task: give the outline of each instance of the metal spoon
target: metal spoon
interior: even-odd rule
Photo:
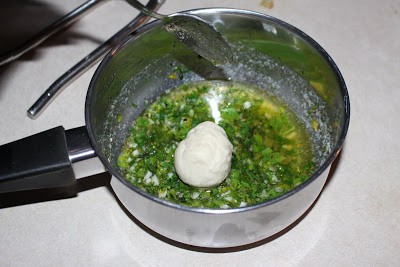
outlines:
[[[110,38],[85,57],[66,72],[55,81],[50,86],[35,102],[28,110],[27,114],[29,118],[34,119],[38,118],[40,115],[61,92],[71,83],[82,74],[96,63],[103,58],[104,55],[110,51],[112,47],[113,47],[137,28],[147,22],[149,18],[146,14],[140,13],[129,23]],[[149,0],[146,7],[149,10],[158,10],[164,2],[164,0]]]
[[[131,5],[142,12],[144,14],[164,21],[166,30],[170,32],[195,52],[207,59],[216,64],[229,62],[232,58],[232,51],[227,43],[211,24],[194,15],[184,14],[166,16],[155,12],[151,9],[157,9],[165,0],[150,0],[147,7],[135,0],[125,0]],[[36,101],[27,111],[28,118],[36,119],[66,86],[95,63],[116,43],[138,26],[144,22],[143,17],[139,16],[90,54],[83,59],[54,82]]]
[[[125,1],[143,13],[154,18],[163,20],[165,29],[193,51],[216,65],[230,62],[233,57],[232,52],[228,44],[218,31],[208,22],[196,16],[188,14],[183,14],[163,15],[155,12],[148,9],[136,0],[127,0]]]

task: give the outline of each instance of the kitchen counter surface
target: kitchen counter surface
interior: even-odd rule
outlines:
[[[79,180],[78,185],[80,192],[76,197],[42,202],[36,195],[30,200],[13,196],[14,200],[0,196],[0,203],[8,207],[0,209],[0,266],[263,266],[400,266],[400,148],[400,121],[398,117],[400,113],[400,2],[396,0],[377,1],[367,0],[346,1],[290,0],[257,1],[237,0],[203,1],[167,0],[159,11],[166,14],[183,10],[204,7],[227,7],[242,8],[272,15],[297,27],[315,39],[330,54],[343,74],[350,94],[351,112],[350,127],[344,148],[319,199],[305,217],[281,235],[241,249],[216,251],[198,250],[168,241],[148,231],[121,207],[109,187],[109,176],[105,174]],[[66,88],[38,119],[30,120],[25,112],[52,82],[133,18],[138,13],[122,1],[111,1],[104,4],[64,31],[13,63],[0,67],[0,145],[62,124],[67,129],[84,125],[84,103],[86,90],[96,67],[92,68]],[[47,15],[60,16],[84,2],[74,1],[26,1],[26,6],[18,11],[38,10],[35,19],[20,15],[19,23],[41,20]],[[3,43],[8,41],[10,32],[16,34],[18,30],[7,30],[3,27],[0,34]],[[0,13],[18,10],[0,8]],[[45,8],[47,13],[38,9]]]

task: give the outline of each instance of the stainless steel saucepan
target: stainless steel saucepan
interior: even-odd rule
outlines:
[[[161,22],[155,21],[142,27],[110,52],[99,66],[93,77],[88,90],[85,109],[86,127],[66,131],[61,127],[0,147],[0,192],[48,187],[68,186],[74,183],[76,176],[89,175],[92,165],[86,163],[90,160],[100,171],[105,168],[113,176],[111,184],[117,196],[130,213],[150,229],[168,238],[190,245],[215,248],[241,246],[261,240],[280,232],[299,218],[312,204],[320,193],[326,181],[331,164],[341,149],[348,129],[350,114],[349,98],[345,83],[336,65],[322,47],[300,30],[275,18],[266,15],[243,10],[225,9],[200,9],[186,12],[200,17],[213,24],[232,47],[234,59],[231,63],[217,67],[187,49],[164,30]],[[257,205],[232,209],[216,209],[194,208],[174,204],[142,191],[125,180],[117,165],[117,160],[132,123],[145,107],[165,91],[185,83],[203,80],[225,80],[255,85],[266,89],[293,109],[309,130],[317,160],[317,169],[309,179],[284,195]],[[186,69],[172,78],[170,74],[182,68]]]

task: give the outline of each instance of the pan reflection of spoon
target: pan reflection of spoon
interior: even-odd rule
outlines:
[[[220,34],[211,24],[196,16],[188,14],[183,14],[163,15],[155,12],[148,9],[139,2],[135,0],[125,0],[131,5],[145,14],[154,18],[162,20],[164,23],[164,28],[193,51],[215,64],[219,64],[228,63],[233,57],[230,47]]]

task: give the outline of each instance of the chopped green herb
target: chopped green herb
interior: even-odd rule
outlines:
[[[315,132],[316,131],[319,129],[319,125],[316,119],[314,117],[311,122],[311,126]]]
[[[122,118],[122,116],[123,115],[119,114],[117,116],[117,121],[120,122],[121,122]]]
[[[212,208],[231,208],[257,204],[282,195],[307,179],[314,169],[313,156],[309,136],[305,127],[298,119],[291,110],[264,91],[240,84],[214,81],[183,85],[157,98],[135,121],[118,162],[121,171],[134,186],[157,197],[186,206]],[[230,173],[225,181],[213,188],[196,188],[183,183],[175,173],[173,155],[179,142],[184,139],[189,131],[198,124],[206,120],[214,121],[224,128],[234,148]]]

